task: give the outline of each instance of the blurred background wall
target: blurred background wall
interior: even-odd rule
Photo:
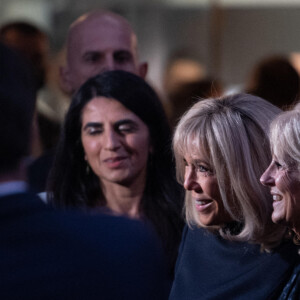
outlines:
[[[137,33],[141,59],[148,61],[150,66],[148,79],[158,91],[163,91],[164,74],[168,63],[172,57],[185,56],[200,63],[207,74],[222,81],[226,90],[243,85],[253,65],[262,57],[276,53],[289,55],[300,50],[300,0],[262,0],[258,1],[252,0],[118,0],[0,0],[0,25],[12,20],[27,20],[43,28],[50,36],[52,57],[59,60],[58,54],[62,53],[67,30],[71,22],[81,14],[90,10],[100,8],[112,10],[124,16],[130,21]]]

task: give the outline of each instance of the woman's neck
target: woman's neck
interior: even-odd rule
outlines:
[[[106,204],[108,208],[109,208],[114,212],[121,215],[126,215],[133,218],[140,218],[141,216],[140,205],[142,197],[144,192],[145,184],[141,184],[132,186],[127,186],[121,185],[114,183],[107,183],[101,182],[103,194],[106,200]]]

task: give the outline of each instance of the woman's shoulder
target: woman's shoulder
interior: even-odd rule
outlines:
[[[284,245],[277,251],[267,253],[261,251],[260,245],[237,241],[232,241],[224,239],[218,232],[211,232],[204,228],[192,227],[186,227],[184,231],[183,236],[179,259],[176,266],[175,278],[172,289],[172,299],[182,299],[189,292],[190,299],[194,299],[192,295],[197,295],[202,299],[208,299],[208,295],[212,295],[216,298],[233,299],[238,292],[239,294],[239,299],[267,299],[269,295],[276,295],[276,299],[282,290],[282,288],[290,274],[295,263],[294,256],[291,252],[290,242]],[[244,286],[249,286],[249,289],[243,290]],[[260,284],[264,281],[264,285]],[[287,300],[283,298],[279,300]]]

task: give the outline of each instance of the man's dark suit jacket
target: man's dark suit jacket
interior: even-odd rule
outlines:
[[[106,215],[88,216],[75,212],[59,212],[47,206],[37,197],[25,193],[0,197],[0,299],[95,299],[166,299],[165,280],[165,271],[157,241],[149,230],[141,222]]]

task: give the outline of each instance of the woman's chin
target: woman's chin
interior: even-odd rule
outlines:
[[[272,222],[276,224],[285,225],[287,224],[285,223],[287,223],[285,219],[282,215],[275,212],[273,212],[272,215]]]

